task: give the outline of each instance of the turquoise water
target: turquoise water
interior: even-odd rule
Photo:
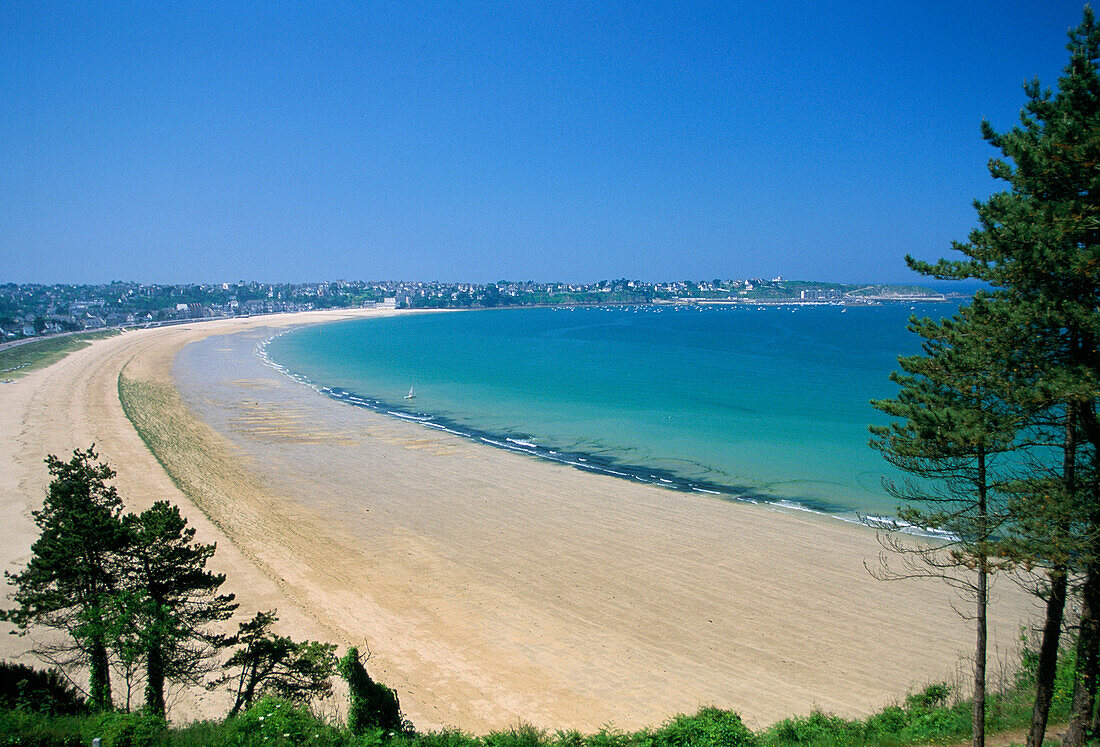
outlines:
[[[513,449],[630,479],[751,500],[787,501],[834,513],[890,514],[896,503],[881,486],[883,476],[898,476],[868,444],[867,424],[885,421],[868,400],[892,395],[896,388],[888,379],[898,355],[918,352],[919,340],[904,328],[910,314],[938,317],[954,312],[954,305],[930,304],[865,307],[662,307],[499,310],[398,316],[300,328],[272,339],[265,348],[268,358],[334,397]],[[416,399],[403,399],[412,385]]]

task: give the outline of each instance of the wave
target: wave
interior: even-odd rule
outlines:
[[[869,516],[859,516],[858,522],[868,527],[918,536],[953,542],[959,541],[959,536],[951,532],[937,528],[925,527],[901,520],[895,517]]]

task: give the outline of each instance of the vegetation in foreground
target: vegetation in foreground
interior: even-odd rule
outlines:
[[[90,715],[87,704],[55,675],[37,672],[31,682],[16,678],[16,666],[0,664],[0,744],[39,745],[85,745],[98,736],[105,747],[128,745],[309,745],[420,747],[710,747],[890,747],[953,743],[970,738],[972,703],[955,697],[950,685],[936,683],[863,719],[848,719],[816,710],[807,716],[787,718],[759,731],[751,731],[735,712],[707,706],[690,715],[676,715],[659,727],[626,732],[609,725],[590,735],[574,731],[550,731],[523,724],[477,737],[455,730],[419,733],[406,724],[393,728],[364,724],[351,717],[348,725],[336,725],[315,714],[306,704],[272,695],[263,696],[244,711],[225,720],[199,722],[181,727],[170,727],[163,718],[145,711],[134,713],[110,712]],[[1024,727],[1030,722],[1036,659],[1035,653],[1025,649],[1018,672],[1006,690],[986,698],[987,728],[990,733]],[[1072,688],[1072,647],[1064,650],[1050,717],[1060,723],[1069,716]]]
[[[59,336],[13,346],[0,350],[0,379],[19,377],[36,370],[49,366],[63,358],[70,353],[88,346],[92,341],[119,334],[119,330],[104,330],[100,331]]]

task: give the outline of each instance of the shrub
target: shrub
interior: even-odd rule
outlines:
[[[631,735],[625,733],[610,725],[606,725],[586,740],[575,730],[564,735],[569,741],[560,738],[561,744],[570,747],[631,747],[635,745],[648,744],[645,740],[652,736],[644,732],[639,736],[643,741]]]
[[[274,696],[264,696],[242,714],[227,722],[226,741],[232,744],[246,744],[261,743],[274,746],[308,744],[313,745],[343,745],[348,743],[345,735],[313,714],[305,707]]]
[[[0,707],[53,715],[80,715],[88,713],[88,706],[85,700],[57,669],[40,670],[24,665],[0,661]]]
[[[22,747],[81,747],[89,742],[82,735],[82,719],[75,717],[52,717],[20,710],[0,710],[0,745],[18,745]]]
[[[230,732],[230,728],[225,721],[198,721],[177,727],[173,727],[169,733],[170,738],[168,742],[172,747],[212,747],[233,744],[226,735]]]
[[[829,745],[848,744],[862,740],[865,726],[857,721],[850,721],[835,715],[825,713],[819,710],[815,710],[807,717],[785,719],[775,724],[765,732],[765,741],[770,744]]]
[[[546,732],[528,724],[518,724],[505,731],[492,732],[483,738],[483,743],[488,747],[543,747],[549,744]]]
[[[557,747],[585,747],[589,744],[581,733],[575,729],[572,729],[567,731],[557,730],[551,743]]]
[[[482,744],[480,740],[456,729],[444,729],[446,730],[416,736],[414,740],[410,736],[408,744],[414,744],[418,747],[478,747]],[[393,744],[402,744],[401,737],[393,739]]]
[[[362,734],[373,728],[395,733],[407,731],[408,727],[401,715],[398,698],[395,692],[384,685],[373,681],[360,661],[357,649],[353,646],[338,663],[339,674],[347,681],[349,689],[348,729],[354,734]]]
[[[931,742],[952,738],[965,738],[970,736],[972,725],[972,707],[970,702],[961,702],[951,707],[940,706],[923,712],[916,712],[903,733],[910,741]]]
[[[167,724],[161,716],[142,711],[134,713],[107,712],[87,720],[85,736],[89,741],[95,737],[101,737],[103,747],[152,747],[165,744],[168,738]]]
[[[652,734],[652,744],[656,747],[754,747],[758,742],[757,738],[742,722],[737,713],[712,707],[703,707],[694,716],[678,715]]]
[[[877,737],[887,735],[896,735],[902,732],[908,725],[910,721],[910,714],[901,707],[894,705],[885,708],[881,711],[870,716],[866,721],[865,732],[869,737]]]
[[[927,685],[924,690],[907,696],[905,703],[908,710],[915,712],[927,712],[938,706],[945,704],[953,689],[944,682]]]

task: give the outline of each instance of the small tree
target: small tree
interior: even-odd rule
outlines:
[[[159,501],[140,515],[126,515],[124,523],[129,539],[127,550],[127,590],[132,593],[130,610],[140,634],[139,639],[146,666],[146,709],[162,717],[165,713],[165,681],[196,684],[214,665],[213,657],[226,643],[225,637],[207,629],[208,624],[228,619],[237,606],[233,594],[221,595],[217,593],[225,579],[224,575],[208,572],[205,567],[216,546],[193,543],[195,528],[188,527],[178,508],[165,501]]]
[[[108,603],[107,641],[113,656],[114,670],[121,678],[125,691],[119,698],[124,711],[131,712],[135,696],[135,691],[142,678],[142,672],[147,641],[147,632],[144,627],[148,601],[145,592],[124,589],[113,594]]]
[[[75,450],[67,463],[50,454],[45,460],[52,477],[42,509],[32,513],[41,533],[31,548],[31,558],[24,571],[4,574],[15,588],[14,599],[16,607],[3,614],[25,634],[32,625],[62,630],[72,639],[72,644],[40,644],[34,648],[36,654],[61,665],[86,662],[90,670],[89,692],[92,709],[106,710],[112,706],[109,666],[107,605],[120,583],[120,554],[126,541],[120,517],[122,504],[114,487],[106,484],[116,473],[105,463],[100,463],[93,446],[85,450]]]
[[[360,734],[369,728],[380,728],[387,731],[404,731],[404,726],[397,694],[383,684],[374,682],[369,676],[360,660],[357,648],[351,647],[338,664],[339,672],[349,686],[349,700],[348,729],[355,734]]]
[[[315,697],[323,697],[332,693],[331,678],[336,669],[335,644],[327,644],[311,641],[297,643],[287,637],[274,634],[271,629],[277,619],[274,611],[257,613],[251,620],[239,624],[239,631],[231,641],[239,647],[225,665],[224,670],[240,669],[235,676],[227,674],[212,683],[210,688],[232,680],[236,699],[227,717],[235,716],[242,708],[247,709],[262,694],[271,693],[293,701],[306,702]]]
[[[884,558],[880,577],[934,577],[973,597],[976,632],[973,711],[973,745],[984,745],[988,590],[989,575],[1012,564],[999,553],[998,540],[1007,517],[1003,504],[997,503],[995,458],[1013,449],[1020,416],[1005,399],[1004,379],[1000,371],[1009,354],[996,340],[999,329],[993,304],[979,296],[972,307],[965,307],[950,321],[912,320],[909,328],[923,337],[924,354],[899,358],[904,373],[891,376],[902,387],[897,398],[872,402],[876,408],[900,420],[888,426],[872,426],[873,444],[890,462],[918,479],[888,486],[893,494],[905,502],[898,513],[902,522],[941,533],[950,539],[934,544],[906,542],[898,533],[888,538],[888,546],[908,560],[902,573],[892,571]]]

